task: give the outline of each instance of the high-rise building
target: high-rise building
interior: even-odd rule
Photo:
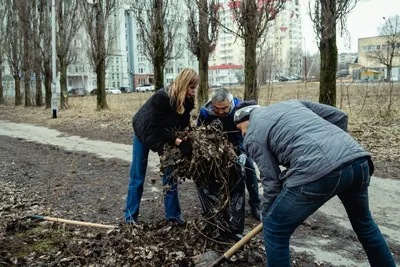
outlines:
[[[271,21],[271,27],[268,28],[267,35],[267,43],[271,44],[273,63],[275,71],[274,70],[275,77],[284,76],[300,76],[303,72],[303,63],[304,53],[303,44],[304,42],[302,34],[301,11],[301,5],[298,0],[290,0],[286,1],[284,10],[280,11],[274,21]]]
[[[115,88],[124,87],[135,88],[144,83],[154,84],[154,76],[153,65],[146,54],[144,48],[138,28],[140,26],[135,19],[130,6],[122,3],[110,18],[113,26],[112,32],[114,40],[110,54],[107,59],[106,82],[106,87],[111,87]],[[72,88],[77,87],[84,87],[89,91],[96,86],[96,75],[90,64],[82,45],[86,45],[89,43],[84,29],[82,29],[74,41],[78,45],[79,58],[75,63],[70,65],[68,69],[68,87]],[[171,83],[180,71],[186,67],[192,68],[197,71],[198,67],[198,63],[197,59],[187,47],[186,43],[187,33],[187,28],[186,23],[182,23],[177,32],[173,49],[173,54],[177,56],[167,63],[164,70],[164,84]],[[186,21],[183,16],[182,21]]]

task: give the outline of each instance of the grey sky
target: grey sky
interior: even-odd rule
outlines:
[[[350,43],[343,38],[338,37],[338,45],[339,53],[346,52],[357,52],[358,38],[377,36],[378,34],[378,27],[384,23],[383,17],[389,17],[400,13],[400,0],[362,0],[348,16],[347,25],[347,30],[349,31],[351,38]],[[305,38],[305,46],[307,51],[314,53],[318,51],[314,35],[313,27],[307,12],[309,0],[300,0],[302,5],[303,21],[303,34]]]

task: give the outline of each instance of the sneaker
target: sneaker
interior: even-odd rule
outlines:
[[[261,212],[259,206],[255,206],[251,207],[251,214],[255,220],[256,219],[257,221],[261,221],[262,217]]]
[[[176,219],[171,219],[167,218],[166,220],[166,224],[169,225],[178,226],[182,226],[187,222],[181,217],[180,217]]]

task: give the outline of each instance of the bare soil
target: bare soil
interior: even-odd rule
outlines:
[[[234,242],[230,239],[226,245],[205,238],[197,229],[201,226],[196,219],[200,217],[198,198],[192,183],[181,183],[180,199],[183,212],[188,223],[184,228],[173,227],[164,223],[161,186],[158,182],[154,185],[160,192],[143,196],[140,222],[139,226],[126,226],[122,223],[128,179],[129,163],[117,159],[105,160],[89,154],[68,152],[53,146],[38,144],[0,135],[0,203],[0,266],[21,265],[83,265],[95,263],[108,266],[128,264],[132,266],[162,266],[191,266],[190,256],[212,249],[222,253]],[[78,220],[120,225],[120,229],[112,231],[82,228],[74,226],[64,226],[59,224],[34,222],[27,218],[27,214],[40,214]],[[264,266],[265,260],[261,234],[243,250],[237,254],[230,266],[242,266],[247,263],[253,266]],[[293,252],[294,266],[317,266],[311,255]],[[318,219],[317,227],[304,226],[299,229],[300,235],[308,235],[316,229],[320,229],[326,221]],[[246,229],[252,229],[259,223],[251,218],[247,210],[246,217]],[[158,175],[150,171],[150,178]],[[327,263],[318,266],[332,266]]]
[[[69,152],[53,146],[33,143],[0,135],[0,266],[67,266],[96,264],[100,266],[192,266],[190,256],[210,250],[215,250],[222,253],[234,243],[230,239],[226,245],[210,240],[199,232],[201,212],[196,190],[191,182],[185,182],[180,185],[180,202],[187,224],[184,228],[165,225],[161,181],[156,170],[149,169],[146,186],[153,189],[143,195],[138,226],[126,226],[122,223],[129,172],[129,163],[118,159],[105,160],[88,153]],[[132,134],[131,119],[136,110],[151,94],[107,96],[111,110],[100,112],[94,111],[95,98],[89,97],[70,99],[70,110],[60,111],[58,119],[51,119],[49,110],[42,108],[30,108],[7,106],[0,106],[0,120],[29,123],[54,128],[66,134],[119,143],[132,144]],[[382,119],[373,115],[375,102],[358,113],[361,108],[353,104],[342,107],[350,114],[350,133],[372,153],[376,167],[376,175],[380,177],[400,179],[400,124],[398,109],[391,117]],[[291,243],[296,246],[306,246],[305,241],[315,238],[329,241],[321,249],[334,252],[340,251],[355,261],[366,262],[366,256],[353,232],[333,223],[326,216],[317,212],[297,229]],[[230,266],[266,266],[261,233],[235,256]],[[26,218],[26,214],[38,214],[77,220],[120,225],[118,230],[110,231],[49,223],[39,223]],[[317,94],[309,89],[279,86],[274,89],[283,91],[281,96],[268,100],[262,98],[263,104],[295,97],[315,100]],[[292,252],[292,266],[334,266],[328,263],[318,262],[311,254]],[[246,204],[246,230],[250,230],[258,224],[250,215]],[[400,247],[388,241],[397,262],[400,262]],[[150,182],[151,178],[155,180],[155,185]]]

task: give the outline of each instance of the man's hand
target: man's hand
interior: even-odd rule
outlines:
[[[184,157],[189,158],[192,156],[193,147],[190,141],[186,140],[184,140],[179,144],[178,148]]]

